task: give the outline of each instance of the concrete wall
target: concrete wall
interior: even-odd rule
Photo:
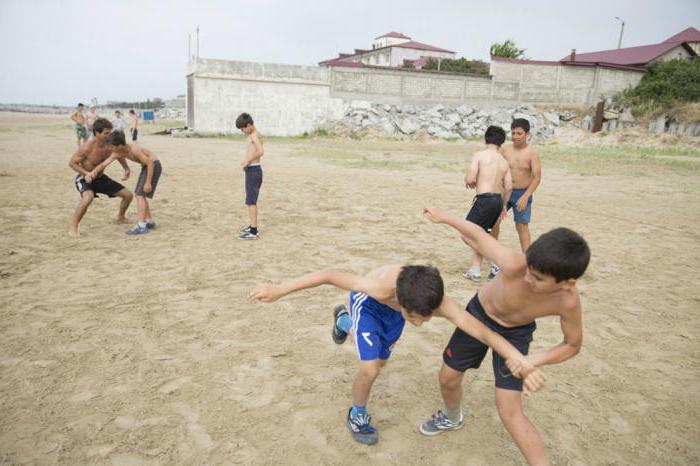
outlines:
[[[195,131],[205,133],[236,133],[235,119],[242,112],[250,113],[265,135],[296,135],[316,129],[321,120],[341,118],[345,107],[342,100],[330,97],[330,69],[325,68],[205,59],[200,59],[190,65],[193,94],[191,110],[188,105],[188,122]]]

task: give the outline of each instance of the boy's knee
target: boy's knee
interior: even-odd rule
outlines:
[[[463,373],[454,370],[447,367],[448,366],[443,366],[439,372],[438,377],[439,382],[440,386],[446,388],[451,389],[458,388],[461,384]]]
[[[517,401],[512,399],[504,400],[497,397],[496,402],[498,412],[499,416],[504,423],[508,423],[520,417],[524,416],[521,404],[519,398]]]
[[[369,379],[373,380],[377,378],[381,370],[381,366],[379,361],[373,361],[373,364],[361,364],[359,371],[361,375]]]
[[[81,196],[81,204],[85,205],[89,205],[94,199],[94,193],[91,191],[85,191]]]

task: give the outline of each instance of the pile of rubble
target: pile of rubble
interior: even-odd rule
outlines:
[[[540,112],[529,106],[521,106],[509,109],[496,109],[488,111],[465,105],[450,107],[439,105],[430,106],[373,104],[365,101],[353,101],[348,107],[343,118],[338,121],[325,121],[319,127],[332,134],[354,134],[413,135],[425,134],[445,139],[456,139],[481,137],[489,125],[502,126],[508,133],[512,121],[517,118],[527,119],[530,123],[532,133],[535,138],[540,140],[555,136],[560,123],[573,120],[576,116],[575,112],[565,111]]]

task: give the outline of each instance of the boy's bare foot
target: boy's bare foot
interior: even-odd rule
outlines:
[[[116,223],[121,224],[125,224],[129,223],[128,219],[125,217],[119,217],[116,219]]]
[[[78,229],[71,226],[70,225],[68,232],[69,236],[70,236],[73,238],[79,238],[80,236],[79,231]]]

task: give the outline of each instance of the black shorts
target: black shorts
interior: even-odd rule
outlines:
[[[97,194],[105,194],[111,197],[115,197],[116,193],[124,189],[124,186],[108,177],[105,173],[88,184],[83,177],[85,176],[78,174],[75,179],[75,184],[76,188],[81,195],[87,191],[92,191],[98,198]]]
[[[497,221],[503,209],[503,202],[500,193],[483,193],[475,196],[473,202],[472,206],[466,217],[467,220],[480,226],[489,233]]]
[[[131,130],[132,141],[137,141],[138,135],[138,128],[131,128],[130,132]]]
[[[443,354],[443,361],[449,367],[461,373],[470,368],[478,368],[485,357],[489,347],[457,328],[453,334]],[[528,354],[530,343],[537,324],[534,321],[525,325],[514,327],[505,327],[497,323],[486,314],[476,294],[467,305],[467,311],[491,330],[503,337],[524,355]],[[521,379],[514,377],[508,368],[503,358],[492,350],[492,361],[496,387],[511,390],[522,391],[523,383]]]
[[[245,182],[246,196],[245,205],[256,205],[259,194],[259,192],[263,179],[263,174],[261,166],[256,165],[254,166],[249,166],[245,168]]]
[[[147,177],[147,166],[143,165],[136,185],[135,192],[136,195],[152,199],[160,176],[162,171],[161,161],[157,160],[153,162],[153,173],[151,183],[151,190],[149,193],[145,193],[143,190]]]

